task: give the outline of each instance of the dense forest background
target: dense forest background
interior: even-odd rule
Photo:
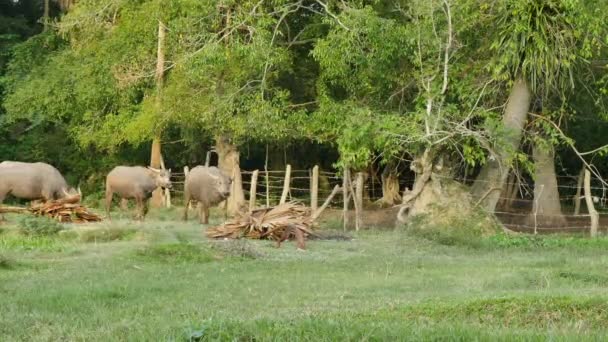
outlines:
[[[530,196],[542,197],[546,213],[561,211],[556,186],[561,175],[577,176],[584,164],[592,165],[597,179],[608,172],[605,160],[608,126],[606,115],[608,25],[605,20],[608,3],[602,0],[451,0],[268,0],[217,1],[207,0],[0,0],[0,160],[45,161],[53,164],[87,191],[101,191],[104,174],[116,164],[158,164],[160,154],[168,168],[203,163],[209,149],[218,151],[212,162],[228,168],[237,164],[243,169],[282,168],[287,162],[304,169],[318,164],[325,169],[375,172],[385,183],[385,202],[398,203],[403,188],[391,186],[400,175],[417,176],[411,199],[421,194],[433,170],[471,186],[471,193],[491,211],[498,205],[509,179],[522,178],[545,189]]]

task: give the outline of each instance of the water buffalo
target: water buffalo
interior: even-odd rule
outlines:
[[[209,208],[227,199],[230,194],[232,179],[226,174],[217,168],[213,167],[197,166],[191,170],[186,178],[184,187],[185,199],[185,207],[183,219],[187,221],[188,217],[188,208],[191,200],[195,200],[199,202],[199,218],[201,223],[207,224],[209,216]]]
[[[5,197],[9,195],[22,199],[31,200],[41,200],[45,201],[59,199],[76,194],[81,192],[69,187],[65,179],[57,169],[48,164],[39,162],[35,163],[30,163],[6,161],[0,164],[0,204],[4,201]]]
[[[147,212],[147,206],[146,201],[154,190],[160,187],[170,189],[172,186],[170,179],[171,175],[171,170],[160,170],[149,167],[144,167],[136,166],[132,167],[122,166],[117,166],[107,175],[106,182],[106,210],[109,219],[113,195],[115,193],[122,199],[135,199],[137,206],[137,213],[136,217],[143,220]]]

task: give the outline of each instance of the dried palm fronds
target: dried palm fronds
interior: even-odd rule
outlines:
[[[239,238],[243,237],[253,239],[269,239],[277,241],[279,246],[282,241],[294,236],[298,241],[298,247],[304,249],[304,240],[306,236],[314,234],[311,229],[313,225],[313,221],[310,208],[297,203],[286,203],[274,207],[258,209],[245,213],[241,213],[234,219],[221,225],[209,228],[206,232],[206,235],[211,238]]]
[[[85,207],[80,204],[80,195],[74,195],[58,200],[49,201],[37,204],[35,204],[28,208],[14,207],[0,207],[0,214],[5,213],[22,213],[29,212],[38,216],[46,216],[63,223],[78,223],[97,222],[102,221],[102,218],[96,214],[90,211]]]

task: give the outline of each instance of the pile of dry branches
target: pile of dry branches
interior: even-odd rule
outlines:
[[[313,219],[311,215],[311,209],[303,205],[296,203],[286,203],[274,207],[258,209],[245,213],[241,213],[233,220],[218,226],[210,228],[206,231],[206,235],[211,238],[239,238],[244,237],[252,239],[269,239],[277,241],[279,247],[281,242],[295,236],[298,243],[298,248],[305,249],[305,236],[314,235],[311,229],[313,225]]]
[[[22,213],[29,212],[37,216],[46,216],[63,223],[78,223],[97,222],[102,221],[102,218],[96,214],[90,211],[85,207],[80,204],[80,195],[74,195],[58,200],[49,201],[35,204],[28,208],[18,207],[0,207],[0,214],[5,213]]]

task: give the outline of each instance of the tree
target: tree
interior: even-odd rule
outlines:
[[[520,143],[532,100],[539,99],[548,100],[550,95],[561,95],[574,85],[574,75],[590,56],[598,38],[584,32],[597,32],[598,23],[585,5],[576,0],[563,1],[547,0],[540,1],[524,0],[503,2],[496,5],[493,15],[496,23],[496,29],[492,34],[490,49],[495,55],[492,70],[496,79],[507,82],[511,87],[501,126],[506,130],[505,137],[494,145],[495,154],[483,167],[472,189],[474,196],[480,200],[488,211],[493,212],[499,199],[514,156],[519,150]],[[549,177],[554,174],[552,163],[546,162],[552,155],[552,151],[542,151],[535,147],[536,165],[539,170],[538,175]],[[552,198],[557,190],[555,181],[548,182],[542,181],[547,187],[542,193]],[[560,214],[558,205],[551,205],[547,214]],[[534,191],[538,196],[542,196],[541,191]],[[537,202],[542,202],[542,198],[537,198]]]

